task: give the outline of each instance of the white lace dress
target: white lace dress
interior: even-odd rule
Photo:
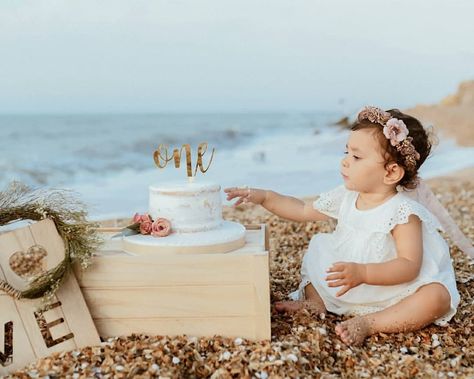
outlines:
[[[451,307],[449,312],[434,322],[439,325],[445,325],[454,315],[460,300],[448,245],[436,229],[442,230],[438,220],[425,208],[419,203],[400,192],[379,206],[368,210],[358,210],[355,204],[359,193],[347,190],[343,185],[321,195],[313,204],[314,208],[323,213],[338,220],[338,225],[333,233],[321,233],[313,236],[303,259],[301,271],[302,280],[298,289],[288,295],[293,300],[304,300],[304,287],[311,282],[320,295],[328,311],[338,314],[361,315],[381,310],[398,302],[426,284],[435,282],[444,285],[451,295]],[[418,277],[410,282],[397,285],[384,286],[363,284],[351,289],[344,295],[336,298],[336,294],[342,287],[328,287],[325,279],[328,274],[324,271],[337,261],[347,261],[361,263],[378,263],[388,261],[397,257],[395,244],[390,231],[397,225],[407,223],[410,214],[418,215],[422,222],[423,244],[423,263]]]

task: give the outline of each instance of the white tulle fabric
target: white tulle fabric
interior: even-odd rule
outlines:
[[[304,287],[311,282],[320,295],[329,311],[338,314],[361,315],[381,310],[396,303],[413,293],[424,284],[439,283],[445,286],[451,295],[451,307],[448,313],[435,321],[439,325],[445,325],[455,313],[460,299],[456,283],[448,245],[438,232],[442,227],[437,218],[419,202],[401,192],[375,208],[363,211],[356,208],[357,192],[349,191],[343,185],[323,194],[313,203],[314,208],[338,220],[337,227],[333,233],[320,233],[313,236],[303,259],[301,270],[301,282],[297,290],[288,295],[293,300],[304,299]],[[396,225],[406,223],[411,214],[417,215],[422,220],[423,246],[423,261],[419,276],[413,281],[397,285],[381,286],[362,284],[339,297],[335,297],[340,288],[327,286],[325,279],[327,275],[325,270],[337,261],[348,261],[362,263],[378,263],[388,261],[397,257],[395,243],[390,232]]]
[[[457,247],[470,257],[474,258],[474,248],[471,241],[464,235],[447,211],[434,194],[426,183],[421,179],[415,190],[406,190],[400,189],[403,193],[420,203],[430,211],[434,215],[435,215],[445,231]]]

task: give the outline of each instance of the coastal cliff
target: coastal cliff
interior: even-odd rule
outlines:
[[[474,146],[474,80],[461,82],[456,92],[447,96],[437,104],[431,105],[417,105],[412,108],[403,111],[418,118],[425,125],[433,125],[435,132],[444,134],[455,139],[458,144],[464,146]]]

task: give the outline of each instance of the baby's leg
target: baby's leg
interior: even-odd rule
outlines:
[[[438,283],[431,283],[421,287],[413,294],[400,301],[400,302],[381,311],[364,316],[356,317],[341,323],[336,326],[336,332],[346,344],[357,345],[362,343],[366,337],[380,332],[387,333],[405,332],[418,330],[431,323],[448,312],[450,308],[450,294],[444,286]]]
[[[303,308],[309,309],[314,311],[318,313],[325,313],[326,309],[323,301],[313,285],[310,283],[304,287],[305,295],[306,300],[288,301],[275,302],[275,310],[283,312],[295,312]]]

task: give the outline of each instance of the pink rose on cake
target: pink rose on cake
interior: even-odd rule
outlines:
[[[152,227],[153,223],[149,220],[145,220],[141,222],[140,223],[140,233],[146,235],[151,233],[152,231]]]
[[[141,223],[147,221],[152,222],[152,218],[146,213],[142,215],[138,214],[140,213],[135,213],[135,214],[133,218],[133,222],[136,223]]]
[[[160,237],[164,237],[169,235],[171,231],[171,225],[169,221],[167,219],[163,218],[159,218],[153,222],[152,227],[151,235],[154,236]]]
[[[150,215],[146,213],[144,214],[135,213],[132,219],[132,224],[126,227],[123,231],[123,235],[137,234],[139,233],[143,235],[151,235],[155,237],[163,237],[168,236],[171,232],[171,224],[167,219],[163,218],[158,218],[154,221]],[[127,229],[130,232],[126,232]]]

